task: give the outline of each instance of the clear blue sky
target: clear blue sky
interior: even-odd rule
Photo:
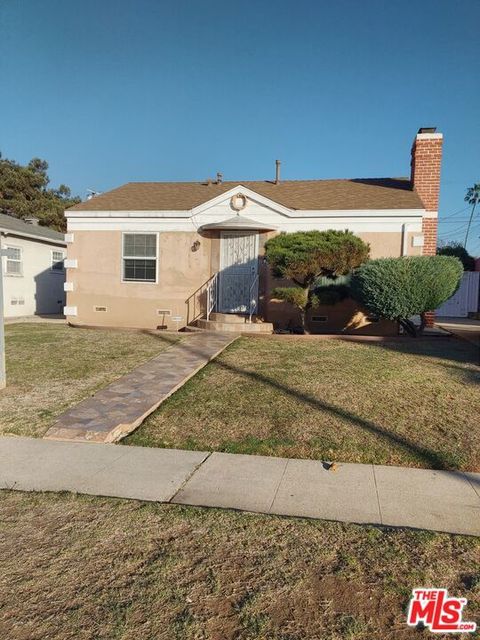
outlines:
[[[274,159],[281,158],[284,178],[372,177],[408,175],[410,143],[419,126],[437,126],[445,135],[441,212],[442,218],[463,208],[465,188],[480,179],[480,0],[231,0],[0,0],[0,148],[3,155],[26,163],[33,155],[48,159],[52,184],[65,183],[83,198],[88,188],[104,191],[132,180],[202,180],[222,170],[226,179],[270,179],[274,173]],[[467,211],[441,222],[441,238],[462,239]],[[473,230],[471,249],[480,254],[480,211]]]

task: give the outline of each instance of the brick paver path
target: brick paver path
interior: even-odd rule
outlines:
[[[182,343],[172,346],[148,362],[138,367],[89,398],[63,413],[45,435],[46,439],[107,443],[115,441],[138,427],[149,414],[157,408],[160,404],[234,340],[235,336],[216,333],[198,333],[187,338]]]

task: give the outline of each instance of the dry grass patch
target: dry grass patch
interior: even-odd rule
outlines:
[[[7,389],[0,391],[0,431],[3,435],[42,436],[60,413],[150,358],[178,340],[176,335],[161,335],[131,331],[98,330],[75,328],[58,324],[25,324],[6,324]]]
[[[470,600],[464,615],[470,621],[480,614],[479,539],[432,533],[381,529],[368,527],[128,501],[61,495],[0,492],[0,637],[10,640],[70,640],[195,640],[313,640],[319,638],[362,640],[417,638],[419,633],[407,630],[404,611],[413,586],[446,586],[452,593]]]
[[[480,433],[478,429],[480,410],[478,351],[473,345],[454,339],[405,340],[376,343],[361,343],[337,340],[323,340],[242,338],[238,340],[168,400],[127,440],[127,444],[207,450],[211,449],[230,452],[449,469],[480,470]]]

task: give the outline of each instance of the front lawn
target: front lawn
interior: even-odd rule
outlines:
[[[147,332],[121,331],[73,328],[65,324],[6,324],[7,389],[0,390],[0,433],[4,435],[42,436],[60,413],[150,358],[178,340],[175,334],[154,335]]]
[[[139,429],[127,438],[126,444],[208,450],[330,460],[480,471],[480,435],[478,418],[480,414],[480,370],[478,366],[478,348],[454,338],[410,339],[360,343],[350,341],[276,337],[271,339],[253,338],[239,339],[163,404]]]
[[[9,640],[71,640],[198,640],[316,640],[321,637],[336,640],[399,640],[429,636],[405,627],[405,611],[412,589],[419,586],[446,587],[453,596],[468,598],[463,619],[478,621],[480,612],[479,539],[443,534],[387,529],[129,501],[60,494],[21,493],[0,491],[0,637]]]

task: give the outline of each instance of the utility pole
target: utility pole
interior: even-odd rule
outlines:
[[[5,256],[8,258],[12,252],[8,249],[2,249],[2,236],[0,232],[0,389],[5,388],[6,384],[5,346],[4,325],[4,308],[3,285],[3,257]]]

